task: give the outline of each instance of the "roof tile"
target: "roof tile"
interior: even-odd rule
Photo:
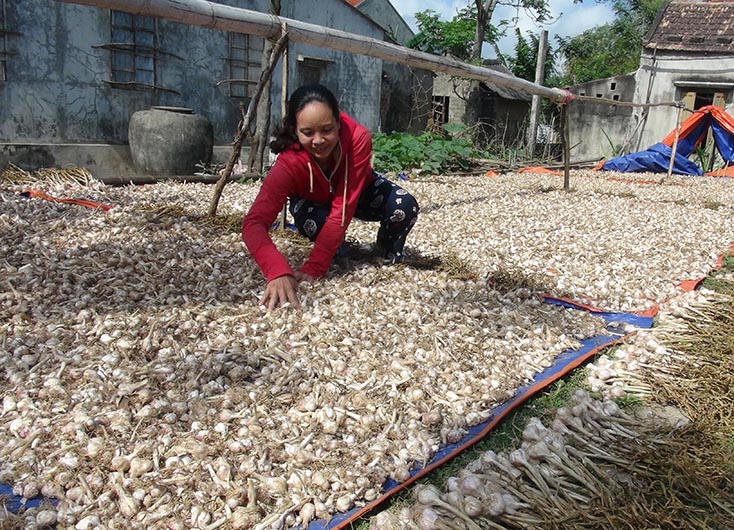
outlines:
[[[652,28],[645,43],[646,47],[664,50],[729,54],[734,52],[734,2],[688,1],[686,2],[670,2],[659,17],[656,26]]]

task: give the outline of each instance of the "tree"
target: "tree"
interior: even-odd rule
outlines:
[[[532,16],[536,23],[541,24],[549,20],[550,14],[548,0],[509,0],[505,1],[495,0],[475,0],[474,5],[476,17],[475,35],[472,49],[471,58],[477,60],[481,59],[482,46],[486,39],[485,33],[487,29],[491,28],[490,23],[496,8],[500,5],[509,6],[518,10],[522,9]],[[496,46],[496,39],[489,39],[487,42],[495,45],[495,49],[498,57],[502,57]],[[507,21],[502,21],[499,26],[507,25]],[[575,3],[581,0],[574,0]]]
[[[566,67],[565,75],[558,79],[558,85],[572,85],[632,72],[638,68],[644,38],[665,0],[613,0],[613,6],[616,16],[615,20],[610,23],[593,28],[577,36],[569,38],[556,37],[558,44],[558,52],[565,61]]]
[[[495,47],[498,57],[502,58],[495,44],[513,22],[505,19],[496,24],[491,23],[495,9],[500,5],[510,6],[518,10],[524,10],[531,14],[536,23],[541,24],[549,20],[549,11],[548,0],[474,0],[474,2],[459,10],[451,21],[441,21],[437,12],[429,9],[415,14],[419,31],[406,45],[409,47],[436,54],[450,54],[464,61],[477,62],[481,61],[482,45],[487,43]]]
[[[515,32],[517,40],[515,47],[515,57],[505,57],[506,63],[514,75],[523,79],[535,82],[535,75],[538,52],[540,44],[540,40],[539,36],[528,32],[529,40],[522,35],[519,29],[515,28]],[[548,80],[553,77],[555,70],[555,57],[552,48],[549,46],[545,62],[543,85],[548,85]]]
[[[407,46],[419,50],[438,55],[449,54],[461,60],[468,61],[471,55],[475,31],[475,17],[470,7],[459,11],[451,21],[441,21],[438,13],[429,9],[415,14],[419,32],[408,41]]]

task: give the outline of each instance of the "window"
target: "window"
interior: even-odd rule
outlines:
[[[315,66],[301,64],[300,63],[298,67],[299,71],[299,76],[301,81],[300,85],[308,85],[319,84],[321,75],[321,69]]]
[[[156,87],[156,22],[153,17],[131,14],[113,10],[111,16],[112,42],[114,46],[111,53],[112,67],[112,83],[137,84]]]
[[[333,62],[332,60],[321,57],[304,56],[300,53],[297,57],[298,68],[298,78],[301,85],[309,85],[322,83],[322,74],[326,73],[328,68]]]
[[[615,90],[616,88],[616,82],[611,82],[610,87],[611,90]]]
[[[433,117],[434,127],[439,127],[444,124],[448,123],[449,113],[449,96],[433,96]]]
[[[262,70],[262,62],[264,39],[260,37],[238,33],[229,33],[229,76],[231,81],[228,85],[230,97],[250,98],[254,95]]]

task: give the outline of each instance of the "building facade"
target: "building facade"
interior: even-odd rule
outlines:
[[[497,145],[508,146],[519,146],[524,144],[524,136],[532,100],[532,96],[528,93],[486,82],[477,84],[467,79],[462,79],[446,74],[438,74],[434,81],[432,123],[435,128],[445,124],[461,124],[472,130],[472,136],[483,146]],[[506,68],[497,62],[485,61],[484,66],[506,74],[512,75]]]
[[[87,166],[96,177],[110,180],[133,172],[128,144],[128,121],[134,112],[155,106],[184,107],[209,119],[214,129],[215,159],[226,157],[238,123],[260,77],[263,39],[254,35],[214,30],[126,12],[45,0],[0,0],[0,169],[12,163],[26,169],[70,165]],[[307,82],[322,82],[336,93],[344,110],[374,131],[379,125],[382,60],[291,42],[289,46],[288,89]],[[282,0],[281,16],[379,39],[386,35],[383,29],[342,0]],[[267,13],[269,0],[222,0],[218,3]],[[274,124],[280,121],[281,69],[276,67],[272,87]]]
[[[689,117],[692,111],[706,105],[714,105],[734,114],[734,2],[686,2],[669,2],[663,7],[645,38],[639,69],[630,74],[570,87],[573,93],[602,97],[640,105],[632,107],[608,105],[585,102],[572,102],[569,106],[571,155],[573,160],[584,160],[594,158],[606,158],[643,150],[660,141],[677,126],[678,110],[671,104],[679,102],[686,108],[680,115],[681,122]]]
[[[430,118],[433,83],[433,73],[427,70],[415,69],[404,65],[383,61],[383,67],[381,88],[380,131],[386,133],[400,131],[418,134],[424,131]],[[384,29],[385,39],[402,46],[406,45],[414,33],[394,7],[389,0],[345,0]]]

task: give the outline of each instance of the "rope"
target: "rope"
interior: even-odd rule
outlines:
[[[609,98],[589,96],[571,94],[571,97],[566,98],[563,103],[566,104],[572,99],[584,101],[603,103],[622,106],[648,108],[652,107],[669,106],[675,108],[684,108],[683,101],[652,103],[638,103],[609,99]]]

